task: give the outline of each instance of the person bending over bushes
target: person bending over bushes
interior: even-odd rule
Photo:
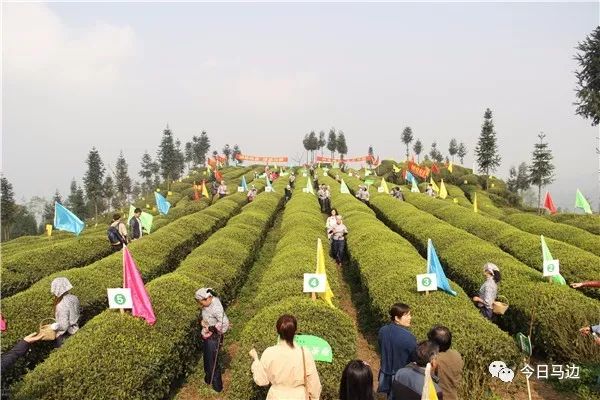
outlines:
[[[343,372],[340,384],[339,395],[339,400],[375,400],[373,390],[373,375],[369,364],[361,360],[351,360],[346,366]]]
[[[483,272],[486,277],[486,280],[479,290],[479,295],[473,297],[473,299],[480,311],[482,315],[491,320],[493,315],[493,303],[496,299],[498,289],[497,284],[501,279],[500,271],[496,265],[488,262],[484,266]]]
[[[259,360],[257,352],[253,347],[249,353],[253,360],[251,368],[255,383],[260,386],[271,385],[266,398],[268,400],[318,400],[322,389],[317,369],[312,354],[294,343],[294,339],[297,329],[297,319],[291,315],[281,315],[276,323],[276,329],[280,339],[279,344],[266,348]]]
[[[51,292],[54,296],[55,323],[51,324],[51,329],[56,332],[55,348],[61,347],[64,341],[79,330],[78,321],[80,317],[80,303],[78,298],[69,292],[73,287],[68,279],[63,277],[57,277],[51,283]]]

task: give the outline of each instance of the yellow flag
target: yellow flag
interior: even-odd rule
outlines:
[[[458,202],[458,198],[453,198],[453,203],[458,204],[459,200]]]
[[[171,191],[168,191],[167,195],[170,195],[168,196],[172,195],[172,192]]]
[[[433,189],[436,193],[440,193],[440,189],[439,188],[434,181],[432,177],[430,177],[430,184],[431,184]]]
[[[386,182],[384,178],[383,179],[382,177],[381,186],[383,189],[384,193],[389,194],[389,189]]]
[[[51,236],[53,228],[53,225],[51,224],[46,224],[46,228],[47,236]]]
[[[202,185],[202,189],[201,194],[207,198],[209,197],[208,194],[208,192],[205,184],[203,181]]]
[[[156,192],[160,192],[161,191],[159,187],[158,189],[157,187]]]
[[[441,181],[439,195],[440,198],[445,199],[447,198],[448,194],[447,190],[443,181],[443,178]]]
[[[395,165],[393,165],[393,170],[396,174],[397,173],[401,171],[401,169]]]
[[[317,247],[317,264],[315,273],[320,274],[324,274],[326,279],[325,278],[326,284],[326,291],[323,293],[319,293],[319,295],[326,303],[332,307],[334,306],[331,300],[334,296],[327,279],[326,273],[324,252],[321,240],[322,239],[318,238]]]
[[[150,204],[146,204],[146,208],[150,209],[151,208]]]
[[[450,162],[447,168],[449,172],[451,172],[452,174],[453,170],[453,166],[452,162]]]
[[[477,197],[477,193],[475,193],[474,196],[473,206],[474,212],[478,213]]]

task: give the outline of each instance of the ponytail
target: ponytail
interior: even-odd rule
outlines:
[[[499,283],[501,280],[501,274],[499,270],[494,270],[493,273],[493,278],[496,283]]]

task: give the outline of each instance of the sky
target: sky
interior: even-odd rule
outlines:
[[[510,166],[529,161],[539,132],[544,131],[554,156],[556,180],[549,188],[557,205],[572,209],[577,187],[598,207],[599,194],[598,129],[575,113],[575,46],[599,25],[599,3],[115,3],[3,3],[2,21],[2,173],[12,182],[18,202],[35,195],[50,198],[57,188],[66,197],[72,178],[82,184],[87,153],[95,145],[105,164],[113,167],[122,150],[136,179],[143,151],[155,154],[166,124],[183,143],[205,130],[218,151],[227,143],[239,145],[244,153],[253,155],[301,157],[303,135],[333,127],[345,131],[350,157],[364,155],[371,144],[381,158],[401,159],[406,149],[400,139],[403,128],[409,126],[428,152],[434,140],[445,155],[451,138],[464,142],[469,150],[464,166],[471,167],[486,107],[492,109],[502,163],[494,175],[506,179]]]

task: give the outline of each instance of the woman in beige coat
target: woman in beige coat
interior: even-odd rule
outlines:
[[[266,386],[271,384],[266,400],[318,400],[321,392],[321,384],[313,357],[310,351],[306,351],[299,346],[294,344],[293,340],[297,329],[297,322],[294,316],[288,315],[281,315],[276,324],[276,328],[281,340],[277,345],[269,347],[264,351],[260,360],[254,347],[249,354],[254,360],[251,367],[255,383],[260,386]]]

